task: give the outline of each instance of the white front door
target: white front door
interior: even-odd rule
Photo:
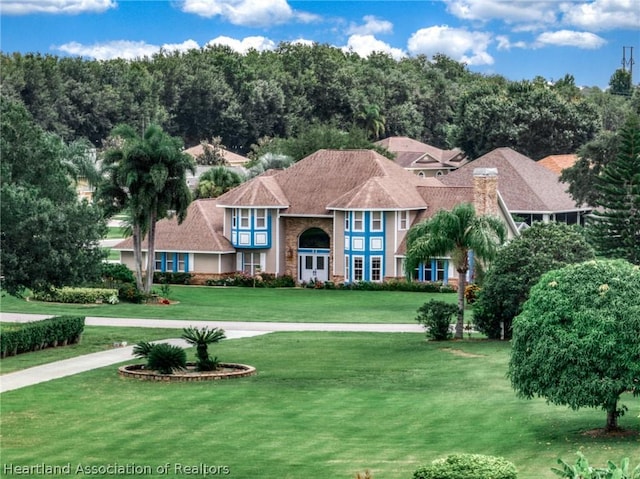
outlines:
[[[303,282],[318,281],[324,282],[328,280],[328,271],[329,255],[323,254],[303,253],[299,255],[299,266],[300,276],[299,281]]]

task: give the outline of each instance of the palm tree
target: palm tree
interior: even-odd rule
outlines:
[[[189,327],[183,329],[183,333],[181,337],[190,344],[196,346],[196,355],[198,359],[198,370],[212,370],[216,369],[218,362],[217,357],[211,360],[208,353],[208,345],[216,343],[225,338],[224,330],[217,328],[210,330],[206,327],[201,328]]]
[[[146,233],[148,243],[145,292],[150,293],[153,282],[153,273],[155,264],[155,236],[156,222],[172,213],[176,215],[180,223],[184,220],[191,196],[186,180],[186,171],[195,172],[195,165],[190,156],[182,152],[181,140],[167,135],[158,125],[150,125],[141,137],[127,124],[115,128],[111,135],[119,139],[116,145],[108,150],[105,155],[105,166],[107,174],[107,184],[103,186],[103,201],[107,200],[111,194],[113,209],[122,208],[129,212],[132,223],[136,272],[141,274],[141,252],[142,240]]]
[[[363,110],[358,114],[357,118],[362,124],[366,132],[371,135],[377,140],[381,134],[385,132],[385,126],[386,118],[382,115],[380,107],[376,104],[369,104],[363,108]]]
[[[195,195],[199,198],[215,198],[221,195],[227,191],[239,185],[243,182],[243,177],[235,171],[225,166],[218,166],[210,169],[205,172],[199,177],[197,190]]]
[[[504,243],[506,235],[506,229],[503,222],[499,218],[490,216],[477,216],[472,204],[459,204],[450,211],[442,210],[436,213],[431,219],[413,226],[407,234],[407,250],[405,260],[405,271],[409,274],[420,264],[431,258],[441,256],[449,256],[458,274],[458,313],[455,333],[455,337],[461,339],[463,336],[466,275],[469,269],[469,254],[472,250],[476,260],[488,261],[495,257],[498,247]]]

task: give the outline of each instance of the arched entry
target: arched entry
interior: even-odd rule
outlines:
[[[302,282],[317,281],[327,281],[329,278],[329,264],[330,242],[329,235],[319,228],[314,227],[306,230],[300,235],[298,243],[298,281]]]

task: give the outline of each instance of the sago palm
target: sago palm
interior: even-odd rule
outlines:
[[[217,328],[211,329],[211,330],[206,327],[201,328],[189,327],[183,329],[183,333],[181,336],[186,342],[196,347],[196,353],[198,365],[198,369],[203,370],[211,370],[216,369],[218,363],[217,358],[211,360],[208,353],[208,346],[211,344],[217,343],[226,337],[223,329]]]
[[[459,339],[463,337],[466,275],[469,269],[469,254],[472,250],[475,259],[482,261],[489,261],[494,258],[500,245],[504,243],[506,235],[506,229],[504,224],[499,218],[490,216],[477,216],[472,204],[459,204],[450,211],[442,210],[436,213],[431,219],[413,226],[407,234],[407,250],[405,260],[405,271],[408,275],[422,263],[436,257],[449,256],[458,274],[458,310],[455,337]]]

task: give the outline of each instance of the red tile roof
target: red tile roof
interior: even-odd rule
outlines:
[[[550,155],[538,161],[538,165],[539,164],[559,175],[563,170],[573,166],[578,159],[578,155]]]

